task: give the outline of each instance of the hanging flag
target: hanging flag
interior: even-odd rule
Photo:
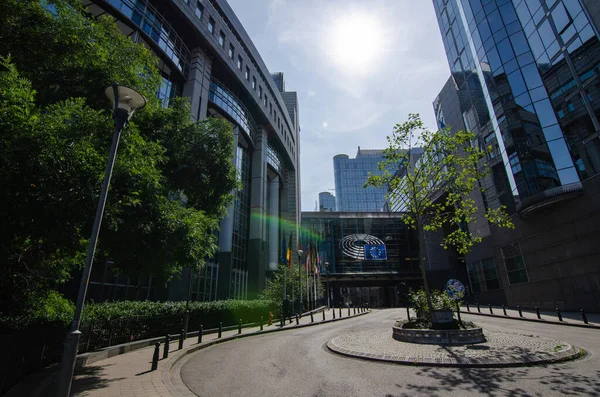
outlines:
[[[284,264],[286,263],[287,259],[287,251],[285,235],[284,234],[282,238],[281,255],[281,263]]]
[[[287,254],[288,268],[291,268],[292,266],[292,251],[291,247],[292,239],[292,233],[290,232],[288,249],[287,250]]]
[[[320,271],[321,261],[320,256],[320,252],[317,252],[317,256],[316,265],[314,271],[315,275],[318,275]]]

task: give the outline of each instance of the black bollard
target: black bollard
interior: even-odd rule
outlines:
[[[242,319],[240,319],[239,322],[238,330],[238,334],[241,334],[242,330]]]
[[[182,328],[180,332],[179,339],[179,349],[180,351],[183,347],[185,332],[183,328]]]
[[[203,331],[203,325],[200,325],[200,327],[198,335],[198,343],[202,343]]]
[[[506,309],[505,305],[502,305],[503,312],[506,317],[507,315]]]
[[[169,353],[170,335],[171,334],[167,334],[165,338],[165,342],[163,352],[163,359],[169,358],[168,357]]]
[[[152,371],[156,370],[158,366],[159,355],[160,347],[160,342],[156,342],[155,345],[154,353],[153,354],[151,370]]]
[[[538,307],[536,306],[535,308],[538,320],[539,319],[541,319],[541,317],[540,312]]]
[[[406,307],[407,317],[408,321],[411,321],[410,316],[410,310],[408,306]]]
[[[333,319],[337,318],[336,317],[335,312],[335,307],[332,311],[333,315]]]
[[[476,303],[478,312],[481,313],[480,307],[479,303]]]
[[[295,318],[296,320],[296,325],[299,325],[299,317],[297,313]]]
[[[222,336],[222,322],[219,323],[218,332],[218,338],[221,338]]]
[[[490,303],[489,306],[490,314],[493,314],[492,306]]]
[[[341,319],[342,315],[342,308],[340,305],[339,310],[339,316]]]
[[[289,323],[292,324],[293,321],[290,313],[289,319]],[[296,315],[297,317],[297,314]]]
[[[457,313],[458,322],[461,323],[462,323],[460,312],[460,306],[458,301],[456,301]]]
[[[350,306],[348,304],[347,310],[348,308],[348,316],[352,315],[351,314],[350,310]]]
[[[264,330],[263,329],[263,318],[261,315],[260,320],[260,331]]]
[[[523,317],[522,311],[520,305],[518,305],[517,308],[518,308],[519,316],[522,317]]]
[[[285,324],[284,323],[285,319],[284,321],[284,317],[282,314],[280,317],[280,325],[282,328]]]
[[[466,303],[466,307],[468,312],[470,312],[470,308],[468,303]]]
[[[582,316],[583,321],[585,324],[589,324],[587,317],[583,309],[580,309],[580,312]]]
[[[323,310],[322,313],[323,320],[321,321],[325,321],[326,317],[325,319],[325,310]]]
[[[354,305],[353,310],[353,314],[356,314],[356,308]]]
[[[314,322],[313,313],[311,310],[310,315],[311,319],[311,323],[313,323]]]
[[[559,308],[556,308],[556,310],[557,316],[560,322],[564,321],[563,320],[562,316],[560,312]]]

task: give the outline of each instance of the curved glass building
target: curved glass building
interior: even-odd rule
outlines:
[[[596,0],[433,0],[452,76],[454,88],[458,94],[458,110],[451,109],[443,97],[433,104],[441,128],[448,124],[444,117],[453,113],[464,126],[477,134],[477,146],[493,148],[486,162],[491,169],[490,177],[481,183],[486,192],[478,200],[482,207],[506,205],[516,226],[513,232],[491,229],[484,219],[474,227],[484,240],[467,258],[472,291],[481,295],[478,299],[533,306],[583,308],[599,311],[600,275],[596,264],[600,258],[588,239],[600,237],[600,230],[592,224],[600,221],[598,199],[600,164],[600,37],[598,28],[600,20],[600,3]]]
[[[231,298],[243,299],[254,296],[264,288],[268,271],[276,269],[281,248],[280,237],[292,231],[295,236],[300,217],[299,174],[299,116],[296,92],[286,92],[282,72],[272,75],[235,14],[225,0],[84,0],[83,3],[93,15],[110,15],[115,19],[123,34],[151,49],[160,60],[159,67],[162,74],[162,86],[157,94],[165,106],[169,106],[170,97],[187,96],[191,103],[191,118],[198,120],[210,117],[225,118],[233,124],[237,149],[233,159],[242,183],[227,217],[221,221],[219,236],[219,251],[201,273],[193,276],[191,291],[193,298],[203,300]],[[156,299],[186,299],[189,279],[171,282],[171,287],[157,294]],[[282,230],[280,224],[291,225],[288,230]]]

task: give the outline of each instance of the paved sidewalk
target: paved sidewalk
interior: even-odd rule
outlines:
[[[562,323],[571,324],[575,324],[585,326],[582,316],[580,312],[560,312],[563,319]],[[556,311],[552,311],[540,310],[540,315],[542,320],[552,322],[561,323],[558,318]],[[600,326],[600,314],[594,313],[586,313],[589,325]],[[522,309],[523,318],[536,320],[538,319],[535,310],[527,309]],[[477,306],[474,304],[469,304],[469,310],[468,312],[466,306],[461,306],[461,313],[464,312],[472,314],[478,314]],[[520,318],[517,308],[508,308],[507,306],[506,311],[508,317]],[[501,317],[505,317],[501,306],[492,306],[493,315]],[[489,305],[484,305],[480,304],[480,310],[482,314],[490,314]]]
[[[154,347],[152,346],[109,358],[93,364],[78,371],[74,377],[71,396],[84,397],[143,397],[181,396],[186,394],[174,391],[175,387],[169,383],[169,370],[186,350],[212,344],[218,340],[217,333],[204,335],[202,345],[197,344],[197,337],[190,337],[185,341],[183,350],[178,350],[178,340],[171,342],[169,346],[169,358],[163,361],[162,357],[164,345],[160,347],[160,358],[157,371],[150,371]],[[259,327],[243,328],[241,336],[261,333]],[[270,326],[265,326],[263,333],[279,331],[281,328],[278,322]],[[222,339],[237,337],[238,333],[237,329],[232,331],[223,331]],[[299,327],[308,326],[311,322],[310,315],[305,315],[299,321]],[[294,319],[291,325],[288,320],[282,330],[298,328]],[[314,321],[318,324],[324,319],[321,312],[314,314]],[[325,311],[327,321],[331,321],[333,317],[333,309]],[[342,310],[342,318],[348,318],[348,308]],[[339,320],[339,309],[335,309],[335,317]],[[351,316],[355,311],[351,309]]]

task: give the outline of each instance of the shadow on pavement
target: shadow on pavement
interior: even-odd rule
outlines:
[[[97,366],[89,366],[76,370],[71,389],[71,395],[76,396],[85,391],[99,389],[107,388],[111,383],[120,381],[126,379],[126,377],[121,377],[109,379],[106,379],[104,373],[112,364]]]
[[[418,395],[427,395],[433,397],[440,397],[462,391],[474,394],[489,396],[506,396],[517,397],[555,395],[566,396],[600,396],[600,369],[593,376],[574,373],[577,369],[566,367],[535,367],[545,373],[540,376],[533,372],[534,367],[527,368],[512,369],[434,368],[429,367],[416,372],[418,376],[432,378],[436,381],[436,385],[396,384],[398,388],[404,390],[399,394],[387,394],[386,397],[406,397]]]

